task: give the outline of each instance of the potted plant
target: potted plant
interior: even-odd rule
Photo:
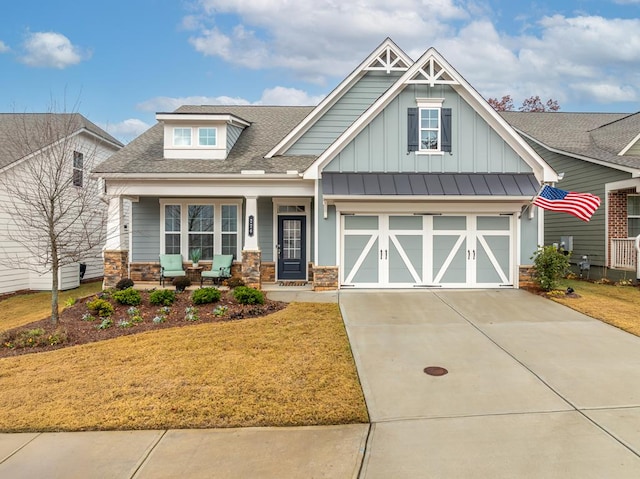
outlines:
[[[199,266],[199,261],[201,257],[201,250],[198,248],[191,250],[190,257],[192,264],[193,267],[196,268]]]

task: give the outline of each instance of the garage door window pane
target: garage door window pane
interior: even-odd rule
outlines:
[[[423,216],[389,216],[389,226],[391,230],[423,230]]]
[[[467,230],[466,222],[467,218],[463,216],[434,216],[433,221],[433,230]]]
[[[477,228],[480,230],[485,230],[504,231],[509,230],[509,217],[503,216],[498,217],[477,217]]]
[[[352,230],[378,230],[378,216],[345,216],[345,229]]]

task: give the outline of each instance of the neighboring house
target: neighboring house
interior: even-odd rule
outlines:
[[[95,175],[104,178],[111,198],[109,228],[122,234],[111,236],[105,248],[105,282],[107,286],[128,275],[135,280],[158,280],[160,253],[180,253],[187,268],[191,249],[200,248],[205,269],[215,254],[234,254],[234,273],[257,288],[264,282],[310,281],[316,289],[360,287],[391,288],[454,288],[518,287],[519,265],[530,264],[530,257],[542,239],[542,224],[534,214],[521,214],[543,182],[557,182],[557,174],[465,80],[435,49],[429,49],[415,62],[388,38],[316,107],[224,106],[184,106],[171,113],[157,113],[158,123],[94,170]],[[131,230],[127,236],[122,223],[124,202],[132,200]]]
[[[71,181],[76,189],[86,188],[94,182],[89,179],[89,172],[95,162],[103,161],[123,146],[119,141],[79,114],[51,113],[20,114],[1,113],[0,119],[0,182],[31,179],[30,169],[47,161],[63,148],[67,148],[64,168],[66,177],[57,181]],[[21,235],[15,223],[13,204],[17,197],[10,197],[5,188],[0,188],[0,294],[24,290],[50,290],[52,286],[51,272],[43,275],[45,268],[35,265],[36,261],[15,238]],[[60,289],[68,289],[77,286],[79,282],[80,263],[63,267],[60,272]],[[86,266],[84,278],[103,277],[103,263],[100,251],[93,256],[80,259]],[[50,170],[44,165],[41,170],[44,177]],[[44,231],[41,241],[46,249],[46,235]],[[97,216],[95,211],[91,214]]]
[[[640,233],[640,114],[610,113],[531,113],[505,112],[501,114],[558,173],[564,173],[564,178],[555,185],[561,189],[595,194],[601,198],[601,205],[588,224],[568,214],[544,211],[545,235],[545,244],[562,243],[564,236],[565,248],[573,251],[571,260],[576,266],[576,271],[592,279],[607,277],[614,280],[625,278],[635,280],[637,273],[637,253],[634,245],[635,239]]]

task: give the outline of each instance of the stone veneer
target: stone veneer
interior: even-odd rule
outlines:
[[[130,278],[135,282],[138,281],[159,281],[160,277],[160,264],[157,262],[151,262],[147,263],[131,263],[129,269]]]
[[[115,286],[119,280],[128,276],[128,251],[126,250],[118,251],[110,250],[103,252],[104,266],[104,271],[103,288],[110,288]]]
[[[261,251],[256,251],[242,250],[242,278],[246,286],[258,289],[261,289]]]
[[[313,266],[313,287],[314,291],[319,291],[334,290],[338,289],[339,284],[338,277],[339,271],[337,266]]]
[[[524,288],[531,287],[535,285],[534,277],[534,273],[535,269],[534,265],[519,265],[519,288]]]
[[[276,267],[275,262],[262,262],[260,267],[261,283],[275,283],[276,279],[275,274]]]

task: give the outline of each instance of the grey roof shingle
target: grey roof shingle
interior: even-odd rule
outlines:
[[[547,146],[568,153],[586,157],[616,165],[633,168],[640,168],[640,156],[621,156],[617,154],[634,139],[640,132],[640,114],[614,113],[576,113],[554,112],[500,112],[501,116],[512,126],[526,135]]]
[[[72,134],[83,128],[89,131],[109,142],[119,146],[124,146],[121,142],[93,123],[78,113],[0,113],[0,168],[7,166],[23,157],[55,142],[64,136]]]
[[[230,114],[252,123],[242,133],[225,160],[197,159],[165,159],[163,152],[163,124],[159,122],[100,165],[93,172],[97,174],[171,174],[236,174],[244,170],[263,170],[267,173],[285,173],[289,170],[305,171],[317,157],[313,156],[284,156],[269,158],[263,158],[275,145],[312,111],[313,107],[236,105],[232,106],[202,105],[204,106],[182,106],[174,113],[201,113]]]

